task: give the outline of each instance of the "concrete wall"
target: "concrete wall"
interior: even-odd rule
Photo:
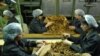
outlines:
[[[55,15],[56,11],[56,0],[42,0],[42,8],[44,11],[44,15]],[[72,1],[74,0],[60,0],[60,9],[59,7],[60,11],[60,14],[63,15],[67,16],[71,15],[72,9]],[[100,3],[100,2],[93,3],[95,4],[95,7],[91,8],[90,13],[91,14],[95,16],[100,16],[100,5],[99,7]],[[85,3],[81,1],[85,1],[83,0],[76,0],[76,7],[75,5],[76,9],[78,8],[83,9],[86,13],[86,8],[84,6]]]

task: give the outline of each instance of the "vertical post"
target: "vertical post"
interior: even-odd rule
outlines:
[[[42,0],[40,0],[40,9],[44,8],[42,6]]]
[[[22,29],[23,32],[23,18],[21,14],[20,2],[20,0],[17,0],[17,6],[16,4],[17,10],[17,12],[20,16]]]
[[[33,2],[34,1],[30,0],[31,5],[32,4]],[[30,8],[30,10],[34,10],[32,8],[32,5]]]
[[[59,12],[60,4],[60,0],[56,0],[56,15],[59,16]]]
[[[76,1],[77,0],[73,0],[72,3],[72,21],[74,18],[74,13]]]

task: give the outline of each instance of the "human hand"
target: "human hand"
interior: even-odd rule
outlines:
[[[48,22],[45,27],[46,27],[46,28],[50,26],[55,22]]]
[[[75,30],[75,26],[69,26],[69,29],[74,30]]]
[[[40,46],[45,45],[45,42],[41,40],[37,40],[36,43],[37,43],[37,47],[42,47]]]
[[[70,37],[70,34],[68,33],[63,33],[61,34],[65,37]]]

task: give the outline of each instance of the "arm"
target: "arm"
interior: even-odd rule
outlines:
[[[75,32],[78,33],[82,33],[83,31],[80,26],[81,26],[81,25],[80,21],[76,20],[74,20],[73,24],[75,27]]]
[[[30,47],[36,47],[37,45],[36,41],[29,41],[25,39],[21,40],[21,44],[22,43],[25,45],[23,46]]]
[[[84,42],[79,45],[81,46],[74,44],[72,44],[71,49],[72,49],[77,52],[85,52],[91,50],[92,53],[95,48],[96,44],[96,42],[99,40],[97,36],[91,36],[89,40],[88,41],[84,41]],[[93,49],[93,50],[92,51],[92,49]]]
[[[75,44],[79,44],[80,43],[80,39],[82,38],[78,37],[78,38],[72,36],[67,39],[69,40],[75,43]]]
[[[40,26],[39,24],[35,24],[36,26],[35,27],[35,31],[36,29],[37,33],[42,33],[47,31],[46,27],[44,26]]]
[[[38,56],[35,54],[30,55],[25,52],[19,48],[16,48],[12,49],[13,54],[12,52],[12,54],[15,56]]]
[[[37,22],[32,22],[30,25],[30,33],[42,33],[47,31],[46,27],[42,25],[41,25]]]
[[[81,42],[82,38],[85,38],[83,37],[87,34],[85,33],[81,34],[80,33],[80,37],[76,37],[78,38],[71,36],[67,39],[71,41],[72,41],[76,44],[79,44]]]
[[[70,41],[75,42],[73,43],[79,44],[81,39],[81,37],[77,37],[77,38],[72,36],[68,33],[63,33],[64,39],[66,38],[67,39]]]
[[[80,27],[76,27],[75,30],[75,32],[80,34],[84,32],[83,31]]]

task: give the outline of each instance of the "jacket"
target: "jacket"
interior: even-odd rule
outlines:
[[[29,33],[42,33],[47,31],[47,30],[44,23],[42,22],[44,21],[37,20],[35,17],[30,24],[29,29]]]
[[[80,53],[83,53],[87,52],[88,53],[92,54],[92,56],[98,56],[100,52],[100,49],[98,47],[100,47],[100,37],[96,31],[92,30],[89,32],[85,34],[82,34],[80,38],[74,38],[74,37],[69,38],[70,41],[73,41],[74,43],[71,45],[71,48],[73,50]],[[98,50],[98,53],[97,53]],[[97,46],[99,46],[97,47]]]
[[[76,26],[75,27],[75,32],[78,33],[82,34],[83,32],[83,31],[80,26],[81,26],[81,22],[79,20],[75,19],[72,21],[72,25]]]
[[[10,17],[7,23],[8,24],[13,22],[18,23],[19,23],[17,19],[14,17],[11,18]]]
[[[34,41],[30,42],[32,41],[21,40],[17,42],[19,43],[17,45],[16,43],[12,41],[8,42],[10,41],[6,42],[5,43],[3,47],[3,56],[37,56],[34,54],[32,55],[27,52],[24,48],[27,47],[35,47],[37,45]]]

